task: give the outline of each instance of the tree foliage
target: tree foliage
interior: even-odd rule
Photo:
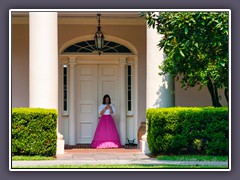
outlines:
[[[194,87],[196,85],[200,85],[200,90],[203,86],[207,86],[211,96],[213,106],[217,107],[221,105],[219,101],[218,90],[224,88],[225,92],[225,96],[228,102],[228,58],[229,54],[228,43],[229,39],[228,28],[229,19],[228,18],[228,12],[162,12],[158,13],[149,12],[144,13],[149,27],[157,28],[158,33],[164,35],[158,45],[161,49],[163,48],[166,55],[166,59],[160,67],[162,74],[170,73],[174,77],[181,82],[182,88]]]

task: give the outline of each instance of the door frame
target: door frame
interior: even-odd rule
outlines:
[[[59,71],[60,78],[62,75],[62,71],[61,73],[62,66],[63,64],[68,65],[73,62],[76,64],[75,68],[78,65],[118,65],[118,69],[120,68],[120,64],[124,62],[125,62],[125,70],[127,69],[127,65],[132,65],[133,74],[132,85],[133,97],[132,106],[133,110],[131,114],[126,113],[125,117],[126,121],[126,133],[128,132],[127,128],[131,128],[133,132],[133,137],[131,137],[137,141],[134,142],[138,142],[137,136],[138,126],[138,93],[137,89],[138,85],[138,70],[137,55],[105,55],[101,54],[101,56],[95,55],[86,55],[82,54],[80,55],[71,54],[67,55],[60,55],[59,58],[59,67],[60,73]],[[65,143],[68,144],[70,140],[69,139],[69,132],[71,131],[69,125],[69,114],[63,114],[62,111],[62,104],[63,98],[62,93],[59,93],[59,109],[60,107],[59,114],[59,122],[58,126],[59,130],[64,137]],[[127,121],[129,118],[132,119],[133,123],[133,127],[127,127]],[[73,111],[76,113],[74,115],[77,119],[77,113],[76,115],[77,108]],[[61,88],[59,92],[62,92],[62,87],[60,82],[59,87],[60,88]],[[120,97],[118,97],[118,104],[120,104]],[[118,82],[120,82],[121,77],[118,77]],[[77,135],[76,130],[75,128],[75,136]],[[125,140],[122,144],[126,144]],[[76,95],[76,91],[74,95],[75,97]],[[126,86],[125,91],[126,93],[126,90],[127,86]],[[76,71],[75,73],[75,78],[76,76]],[[76,102],[75,102],[75,108],[76,106]],[[75,122],[76,124],[76,119]]]
[[[76,64],[76,69],[77,77],[76,75],[75,100],[76,104],[75,108],[76,116],[75,114],[76,122],[76,144],[87,144],[91,143],[91,138],[93,138],[97,125],[99,115],[98,114],[98,108],[101,103],[102,105],[102,98],[104,94],[102,94],[103,87],[102,86],[102,82],[106,81],[109,82],[109,80],[114,82],[114,87],[113,85],[112,93],[108,93],[111,97],[113,103],[117,111],[114,117],[114,122],[115,120],[116,126],[119,119],[119,104],[118,100],[119,94],[119,90],[118,92],[119,86],[118,65],[98,64],[93,64],[89,65],[83,64]],[[90,81],[93,87],[85,91],[91,94],[91,99],[86,99],[83,97],[81,97],[81,92],[82,88],[86,90],[85,87],[81,87],[80,82],[85,83]],[[112,75],[104,75],[102,69],[105,68],[109,68],[109,66],[113,67],[112,71]],[[92,72],[86,75],[86,71],[82,76],[81,70],[87,68]],[[90,105],[90,111],[81,108],[81,106],[86,107]],[[88,127],[82,128],[84,126],[89,126],[90,129],[85,129]],[[86,134],[83,134],[84,130]],[[88,113],[87,115],[86,117],[86,113]],[[117,128],[119,130],[118,125]],[[109,72],[104,72],[107,73]]]

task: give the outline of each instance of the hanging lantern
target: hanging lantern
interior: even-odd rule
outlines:
[[[94,37],[96,49],[97,49],[99,55],[101,54],[103,46],[104,46],[104,36],[102,32],[101,33],[100,18],[101,15],[99,14],[97,14],[98,18],[98,23],[97,32],[96,32]]]

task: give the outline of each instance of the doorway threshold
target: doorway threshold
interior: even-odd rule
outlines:
[[[65,144],[65,149],[93,149],[91,146],[91,144],[81,144],[71,145]],[[136,144],[125,144],[124,146],[123,144],[121,148],[128,149],[140,149],[140,147]]]

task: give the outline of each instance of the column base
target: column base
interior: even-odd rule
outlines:
[[[151,154],[148,146],[147,137],[147,133],[142,136],[142,140],[140,140],[140,148],[142,153],[147,154]]]
[[[60,154],[64,154],[64,149],[65,143],[63,139],[63,135],[59,133],[58,132],[57,143],[57,148],[56,155]]]

